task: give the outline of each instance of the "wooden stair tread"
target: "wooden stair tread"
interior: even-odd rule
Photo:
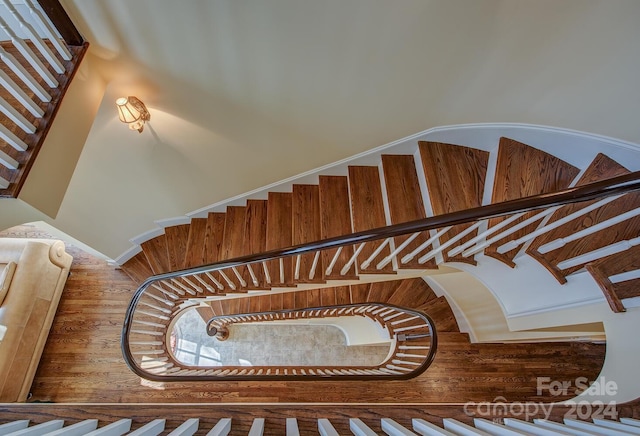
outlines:
[[[421,278],[416,278],[412,279],[402,280],[397,288],[387,301],[387,303],[402,307],[413,308],[421,307],[437,297],[433,291],[425,281]]]
[[[500,139],[494,184],[491,202],[496,203],[519,198],[566,189],[580,172],[577,168],[554,156],[525,144],[504,137]],[[512,267],[516,266],[513,259],[518,252],[519,248],[503,254],[497,253],[497,248],[508,241],[517,239],[534,230],[539,224],[539,222],[525,227],[485,249],[484,253],[501,261]],[[517,225],[537,212],[529,212],[511,225]],[[506,218],[489,219],[489,227],[493,227]]]
[[[430,201],[434,215],[440,215],[470,208],[481,206],[485,187],[485,182],[489,156],[489,152],[462,146],[435,142],[419,141],[419,148],[428,189]],[[453,258],[448,257],[447,252],[471,239],[477,235],[477,230],[464,237],[441,253],[445,261],[457,261],[476,265],[476,261],[472,258],[459,255]],[[444,244],[454,236],[466,229],[473,224],[463,224],[456,226],[440,237],[440,244]]]
[[[640,279],[635,279],[617,283],[613,283],[610,279],[611,276],[640,269],[640,246],[634,246],[625,251],[614,254],[597,260],[585,266],[601,289],[610,306],[614,312],[622,312],[626,311],[621,300],[634,297],[640,296]]]
[[[196,252],[202,252],[203,264],[210,264],[215,263],[221,260],[221,250],[224,234],[226,213],[212,212],[207,214],[204,238],[203,236],[201,249],[195,248]],[[219,272],[211,272],[211,276],[215,278],[218,282],[226,287],[226,285]],[[220,289],[205,276],[202,279],[211,284],[217,293],[223,293],[224,291]],[[189,243],[191,245],[197,244],[195,240]]]
[[[342,305],[351,304],[351,295],[349,286],[339,286],[335,287],[334,286],[336,301],[336,305]]]
[[[267,200],[247,200],[243,238],[243,255],[258,254],[264,252],[266,247],[267,217]],[[244,268],[243,277],[248,284],[247,289],[254,290],[262,290],[270,288],[265,279],[262,263],[255,263]],[[257,281],[257,285],[253,282],[253,278],[249,271],[250,267]]]
[[[167,244],[167,249],[171,271],[179,270],[184,268],[184,262],[186,255],[190,224],[185,224],[183,225],[179,225],[167,227],[165,228],[165,232]]]
[[[640,193],[630,193],[625,196],[603,206],[536,238],[526,252],[544,265],[561,283],[566,282],[565,276],[581,269],[583,265],[561,270],[557,267],[558,263],[623,240],[635,238],[640,234],[640,219],[634,218],[600,231],[580,240],[568,243],[563,247],[543,254],[538,251],[539,247],[554,240],[565,237],[640,206]],[[625,174],[629,172],[626,168],[603,154],[599,154],[585,171],[577,185],[582,185]],[[552,216],[549,223],[553,222],[596,202],[595,201],[567,205],[557,210]]]
[[[366,302],[369,293],[370,283],[362,283],[349,286],[350,292],[350,302],[354,304]]]
[[[455,317],[445,297],[444,296],[430,301],[419,308],[421,310],[431,317],[435,324],[438,334],[441,332],[459,332],[459,328]]]
[[[370,284],[369,291],[366,302],[373,302],[386,303],[402,283],[402,280],[394,280],[392,281],[374,282]]]
[[[387,222],[385,214],[380,177],[378,168],[373,166],[348,166],[349,191],[354,232],[358,232],[386,226]],[[359,273],[378,273],[391,274],[395,273],[391,262],[379,270],[374,266],[391,253],[388,245],[376,256],[371,264],[366,269],[361,267],[363,261],[369,258],[373,253],[384,241],[380,240],[367,243],[358,256]]]
[[[121,266],[122,270],[138,285],[142,284],[147,278],[153,275],[153,272],[150,266],[144,253],[141,251],[126,262]]]
[[[321,223],[321,231],[322,239],[345,235],[352,233],[351,216],[348,189],[348,182],[347,177],[341,176],[319,176],[319,188]],[[340,271],[346,264],[352,256],[354,252],[354,247],[349,245],[343,247],[338,259],[329,275],[326,274],[326,270],[329,266],[338,249],[324,250],[322,252],[323,264],[325,268],[325,279],[356,279],[355,267],[353,264],[343,276]]]
[[[207,236],[207,225],[208,221],[207,218],[192,218],[189,228],[189,232],[185,249],[184,264],[184,268],[189,268],[205,264],[204,253],[206,234]]]
[[[3,114],[0,115],[2,125],[28,145],[27,151],[22,152],[17,150],[0,138],[0,149],[19,162],[19,168],[14,170],[0,164],[0,176],[11,183],[8,188],[0,190],[0,196],[7,197],[17,197],[37,156],[45,138],[46,133],[53,122],[55,113],[69,86],[73,75],[78,69],[89,45],[75,46],[68,46],[73,58],[69,61],[63,60],[55,50],[51,50],[61,63],[65,71],[61,74],[55,73],[49,64],[34,46],[31,41],[25,41],[32,49],[38,59],[40,59],[59,84],[58,88],[50,88],[30,64],[13,45],[10,41],[2,41],[1,43],[6,52],[13,56],[16,60],[51,97],[50,102],[42,102],[14,72],[2,62],[2,69],[35,104],[45,112],[42,118],[36,118],[20,103],[11,95],[3,90],[5,100],[35,126],[35,133],[29,135]],[[51,48],[51,42],[44,42]]]
[[[229,206],[226,210],[224,234],[220,254],[220,260],[225,260],[239,257],[244,255],[244,230],[246,215],[246,206]],[[239,279],[232,269],[225,269],[225,274],[236,286],[236,291],[247,290],[241,284]],[[236,269],[243,278],[248,274],[245,266],[238,266]]]
[[[272,293],[270,294],[270,298],[271,310],[274,311],[282,310],[285,308],[284,304],[285,302],[283,296],[285,295],[281,293]]]
[[[154,274],[159,274],[171,271],[171,267],[167,248],[166,235],[163,234],[141,243],[140,245]]]
[[[388,205],[392,224],[398,224],[426,218],[426,214],[413,155],[382,155],[382,161]],[[402,251],[398,255],[398,259],[410,252],[430,238],[428,232],[423,232]],[[401,265],[401,268],[428,269],[437,269],[436,261],[432,259],[423,264],[419,264],[416,256],[413,260]],[[396,247],[406,240],[410,235],[394,237]]]
[[[266,250],[270,250],[292,246],[292,193],[269,192],[267,203],[267,221]],[[272,286],[292,286],[293,282],[293,272],[292,268],[293,264],[291,258],[285,258],[281,260],[274,260],[267,262],[269,272]],[[283,266],[283,271],[284,281],[281,280],[280,267],[281,263]]]
[[[324,288],[319,290],[320,296],[320,306],[333,306],[337,305],[336,288],[330,287],[332,288]]]
[[[292,195],[292,239],[293,245],[297,245],[312,242],[322,239],[321,226],[319,185],[294,185]],[[310,276],[315,255],[314,253],[308,253],[300,256],[299,278],[295,281],[298,283],[324,283],[324,272],[322,256],[319,257],[314,272],[313,279]],[[294,259],[294,266],[298,260]]]

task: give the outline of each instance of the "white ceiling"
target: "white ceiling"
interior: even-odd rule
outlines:
[[[61,1],[92,48],[87,62],[100,72],[106,84],[104,97],[58,216],[52,223],[113,258],[129,247],[128,239],[152,227],[154,220],[176,216],[223,199],[437,125],[483,122],[522,122],[558,126],[608,135],[639,143],[640,88],[637,84],[640,62],[640,2],[611,0],[186,0],[65,0]],[[113,103],[116,96],[137,95],[151,108],[151,125],[139,136],[118,123]]]

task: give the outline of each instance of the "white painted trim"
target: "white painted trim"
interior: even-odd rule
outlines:
[[[192,218],[185,216],[179,216],[177,217],[169,218],[153,221],[160,227],[165,228],[179,225],[190,224]]]
[[[471,343],[477,343],[477,336],[471,324],[465,314],[461,309],[453,298],[448,298],[448,294],[438,281],[428,276],[423,276],[422,278],[432,289],[438,297],[444,296],[452,311],[458,325],[458,328],[461,333],[468,333]]]
[[[472,147],[490,152],[490,165],[495,159],[499,136],[509,136],[518,141],[530,143],[535,147],[548,152],[552,149],[563,151],[561,158],[573,164],[586,161],[592,158],[596,149],[600,151],[603,146],[612,147],[624,151],[640,152],[640,145],[600,135],[554,127],[517,123],[492,123],[453,125],[431,128],[341,160],[288,178],[201,208],[185,214],[189,218],[205,218],[209,212],[222,211],[229,205],[244,205],[248,198],[265,198],[268,191],[290,192],[294,183],[308,183],[322,174],[346,174],[347,165],[370,164],[382,154],[391,152],[396,153],[415,154],[418,140],[447,142]],[[591,151],[582,150],[577,154],[570,141],[560,140],[557,136],[571,137],[578,141],[587,141],[591,146]],[[157,236],[154,229],[130,239],[137,244],[144,241],[143,237],[147,234]],[[491,182],[491,171],[488,167],[487,176],[487,183]],[[488,184],[485,188],[485,199],[489,189]],[[586,165],[578,165],[581,169]],[[640,159],[637,167],[640,169]],[[162,218],[159,222],[166,221]]]
[[[133,257],[142,251],[142,249],[140,245],[135,245],[120,255],[120,256],[113,260],[113,263],[118,266],[121,266]]]
[[[151,239],[164,234],[164,228],[156,227],[158,228],[151,229],[134,237],[130,239],[130,243],[131,242],[138,245]]]
[[[553,312],[563,309],[567,309],[585,306],[590,305],[604,301],[604,295],[600,298],[595,298],[584,300],[577,302],[560,305],[556,305],[543,308],[536,309],[510,313],[506,316],[507,320],[514,318],[540,314],[544,313]]]

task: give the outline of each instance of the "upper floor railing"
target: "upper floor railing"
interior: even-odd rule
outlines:
[[[25,0],[18,5],[9,0],[0,0],[0,106],[0,197],[17,197],[49,130],[68,87],[88,47],[57,0]]]
[[[282,282],[284,260],[299,263],[302,256],[313,258],[311,275],[321,253],[325,253],[327,259],[325,277],[329,275],[344,247],[352,247],[353,253],[349,258],[341,260],[339,279],[354,279],[357,270],[375,259],[379,268],[390,262],[399,269],[408,258],[418,257],[420,263],[445,251],[450,255],[452,251],[470,256],[483,250],[489,240],[492,244],[538,221],[538,226],[516,240],[499,247],[498,251],[524,244],[532,238],[549,231],[565,222],[579,218],[595,208],[640,188],[640,171],[573,188],[459,211],[401,224],[389,226],[223,261],[212,264],[154,276],[146,280],[135,293],[126,314],[122,337],[122,347],[125,360],[134,371],[143,377],[157,380],[158,376],[140,367],[141,358],[168,357],[167,344],[168,327],[177,314],[186,307],[246,287],[250,282],[276,287]],[[460,231],[448,234],[449,239],[434,248],[425,243],[408,254],[399,255],[408,241],[425,232],[430,242],[445,234],[460,224],[468,224]],[[596,200],[581,209],[553,223],[545,223],[544,218],[563,205]],[[639,214],[637,208],[576,233],[580,238],[589,237],[590,233]],[[134,335],[147,335],[140,345],[151,345],[155,348],[133,352]],[[376,244],[377,248],[365,260],[357,256],[367,244]],[[201,379],[212,375],[198,375],[185,371],[171,377],[178,380],[181,374],[191,380]],[[484,225],[490,218],[507,217],[497,225],[490,227]],[[469,235],[468,228],[478,229],[478,236],[462,241],[461,237]],[[390,252],[383,259],[379,257],[381,246],[388,246]],[[593,259],[611,252],[606,246],[601,253],[589,253]],[[404,235],[405,239],[400,243],[393,238]]]
[[[383,359],[378,356],[364,356],[367,362],[355,363],[329,357],[331,351],[318,344],[315,348],[322,354],[315,353],[311,363],[284,358],[287,363],[251,364],[245,360],[242,365],[217,364],[213,366],[211,356],[208,365],[184,364],[179,355],[181,337],[176,339],[175,328],[169,327],[164,335],[159,336],[149,331],[148,313],[137,313],[132,322],[134,328],[131,332],[130,349],[125,351],[126,358],[134,371],[141,377],[155,381],[240,380],[287,380],[332,379],[348,380],[359,379],[404,379],[414,377],[424,372],[433,361],[437,346],[437,335],[432,320],[422,312],[386,304],[372,303],[309,308],[302,309],[216,316],[209,320],[206,329],[209,335],[222,339],[213,343],[219,345],[224,341],[234,342],[237,348],[243,343],[243,338],[228,337],[229,329],[242,324],[256,325],[262,329],[268,329],[271,339],[266,345],[270,346],[260,358],[266,358],[279,352],[279,346],[278,328],[287,323],[305,323],[311,320],[320,321],[319,325],[332,325],[351,318],[364,318],[370,321],[365,328],[376,330],[386,337],[386,342],[381,345],[385,352]],[[220,348],[215,353],[239,354],[240,350],[233,349],[234,343]],[[302,341],[308,342],[312,337],[300,337],[296,348],[304,348]]]

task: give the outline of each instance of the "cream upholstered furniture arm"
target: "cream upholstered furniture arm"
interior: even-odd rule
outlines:
[[[72,258],[65,250],[64,242],[55,240],[0,238],[0,263],[8,264],[15,261],[16,266],[3,302],[0,307],[0,325],[7,327],[4,337],[0,344],[0,402],[26,401],[65,284],[71,266]]]

